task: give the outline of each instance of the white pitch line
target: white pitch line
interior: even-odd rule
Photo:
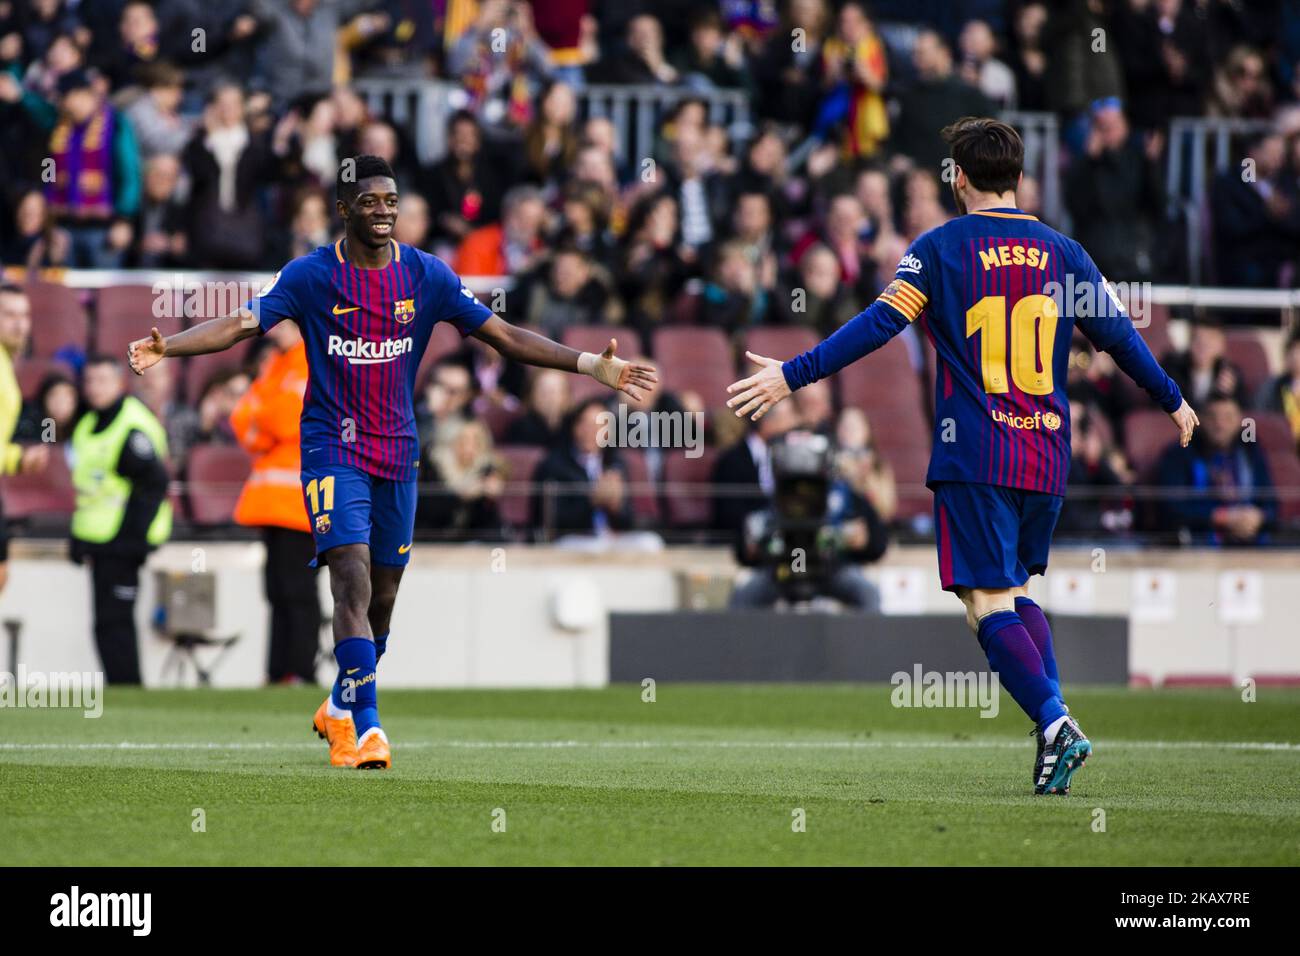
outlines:
[[[686,740],[596,741],[566,740],[504,741],[480,740],[447,740],[443,741],[397,741],[394,749],[610,749],[781,749],[834,750],[919,749],[1027,749],[1028,743],[994,740],[922,741],[820,740],[772,740],[734,741]],[[297,742],[121,742],[43,743],[0,742],[0,752],[89,751],[262,751],[321,749],[322,744]],[[1224,750],[1280,752],[1300,752],[1300,743],[1241,741],[1165,741],[1113,740],[1100,743],[1106,749],[1177,750]]]

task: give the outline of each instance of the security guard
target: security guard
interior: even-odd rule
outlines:
[[[76,491],[76,508],[72,520],[71,557],[78,563],[89,557],[92,573],[95,640],[107,683],[141,684],[135,616],[139,571],[148,552],[169,538],[172,521],[171,505],[167,500],[168,474],[166,467],[167,445],[164,427],[142,402],[124,393],[124,366],[114,358],[94,357],[87,362],[84,374],[85,399],[89,409],[75,427],[72,437],[73,465],[72,476]]]

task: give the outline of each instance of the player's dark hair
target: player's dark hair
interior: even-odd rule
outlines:
[[[354,157],[341,163],[336,183],[336,196],[340,200],[348,204],[359,194],[361,182],[370,178],[383,177],[395,180],[394,172],[387,161],[377,156],[367,154]]]
[[[965,173],[968,180],[974,188],[982,192],[1000,194],[1016,190],[1023,169],[1024,143],[1014,127],[996,119],[984,117],[963,117],[942,130],[941,135],[949,145],[952,159]]]

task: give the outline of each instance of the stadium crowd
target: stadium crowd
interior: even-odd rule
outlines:
[[[1162,186],[1171,116],[1214,116],[1270,121],[1245,147],[1255,175],[1225,174],[1211,187],[1213,271],[1219,285],[1292,287],[1300,264],[1300,15],[1290,3],[1225,0],[1058,0],[1054,2],[850,0],[617,0],[0,0],[0,258],[13,271],[69,268],[270,271],[336,237],[333,187],[340,159],[364,152],[389,160],[403,194],[396,238],[442,256],[465,277],[504,277],[494,311],[565,341],[595,342],[614,327],[626,353],[648,354],[669,376],[650,408],[705,416],[708,455],[602,449],[596,439],[603,401],[556,372],[526,375],[474,341],[441,349],[421,371],[421,529],[482,538],[542,525],[556,531],[657,528],[732,530],[772,489],[764,448],[791,427],[824,432],[840,445],[841,484],[885,522],[924,530],[927,498],[918,494],[930,426],[924,419],[931,360],[910,330],[893,361],[857,375],[883,377],[900,406],[855,400],[876,388],[840,383],[802,390],[788,409],[749,429],[718,409],[746,345],[804,348],[871,303],[916,235],[954,216],[938,130],[958,116],[1013,110],[1054,112],[1061,126],[1066,224],[1113,279],[1179,281],[1186,267]],[[1189,540],[1225,544],[1264,543],[1296,520],[1300,502],[1273,499],[1272,485],[1295,485],[1300,471],[1300,337],[1289,340],[1283,369],[1271,369],[1257,341],[1213,315],[1196,314],[1186,349],[1170,346],[1167,310],[1156,310],[1148,337],[1207,424],[1191,450],[1176,450],[1108,360],[1079,340],[1070,362],[1075,458],[1062,533],[1090,537],[1182,529]],[[160,371],[133,384],[166,426],[174,476],[185,478],[192,448],[236,444],[229,417],[274,348],[261,342],[232,365]],[[390,75],[439,77],[460,85],[460,106],[445,124],[446,155],[420,163],[414,130],[372,110],[348,81]],[[581,109],[581,90],[594,84],[653,86],[682,94],[657,126],[652,155],[626,156],[622,129]],[[78,418],[84,351],[67,348],[24,378],[26,401],[15,440],[37,440],[51,418],[62,436]],[[744,131],[718,124],[708,101],[717,89],[743,91],[754,122]],[[674,381],[682,356],[722,342],[723,362]],[[511,484],[532,479],[578,490],[516,501]],[[1018,197],[1024,211],[1044,216],[1041,184],[1027,175]],[[1185,490],[1145,503],[1131,489],[1154,484]],[[1259,444],[1236,440],[1245,414],[1262,422]],[[672,481],[719,486],[673,498]]]

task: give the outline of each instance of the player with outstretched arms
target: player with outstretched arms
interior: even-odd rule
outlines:
[[[218,352],[289,319],[298,324],[307,346],[308,380],[301,422],[303,492],[316,543],[317,559],[328,565],[334,604],[333,629],[339,672],[331,693],[316,713],[312,726],[329,744],[331,765],[363,768],[389,768],[392,754],[377,711],[376,668],[388,642],[390,616],[412,543],[419,458],[413,396],[417,370],[436,323],[449,322],[464,336],[474,335],[516,362],[588,375],[637,399],[657,383],[653,367],[616,358],[613,339],[603,354],[582,353],[507,322],[483,306],[441,259],[392,239],[399,199],[392,169],[379,157],[364,155],[344,162],[339,170],[336,206],[345,226],[342,239],[288,263],[241,311],[165,338],[157,330],[127,346],[132,369],[140,375],[163,358]]]
[[[901,261],[893,280],[871,305],[814,348],[786,362],[750,354],[760,371],[729,386],[729,407],[756,420],[797,389],[831,375],[878,348],[922,315],[937,356],[935,434],[927,481],[934,494],[935,526],[941,584],[964,602],[968,622],[1002,684],[1034,722],[1037,744],[1033,792],[1064,794],[1093,748],[1063,702],[1048,622],[1028,593],[1029,576],[1045,572],[1052,533],[1063,501],[1070,458],[1069,419],[1066,383],[1069,346],[1075,326],[1170,414],[1185,448],[1200,420],[1153,356],[1083,247],[1015,207],[1025,148],[1015,129],[995,119],[967,117],[943,130],[953,161],[951,184],[960,216],[916,238]]]

